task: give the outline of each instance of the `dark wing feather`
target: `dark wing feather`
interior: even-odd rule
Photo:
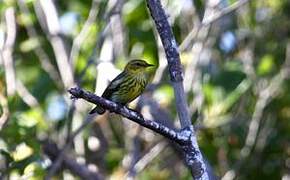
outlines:
[[[103,97],[107,99],[110,99],[113,93],[114,92],[118,91],[120,87],[121,83],[122,82],[125,75],[125,72],[121,72],[123,73],[120,73],[117,77],[112,80],[103,93],[102,96]]]
[[[123,82],[123,78],[125,75],[125,73],[123,72],[119,74],[116,78],[111,81],[105,90],[102,95],[102,97],[110,100],[113,93],[114,92],[118,91],[118,90],[120,87],[122,80]],[[95,105],[97,106],[91,110],[89,114],[94,114],[92,113],[98,112],[98,114],[102,114],[105,113],[106,110],[100,106],[99,105]]]

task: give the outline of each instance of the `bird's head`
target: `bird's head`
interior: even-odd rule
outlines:
[[[127,64],[125,68],[125,71],[131,73],[140,73],[145,72],[145,69],[151,66],[155,66],[151,64],[150,64],[143,60],[141,60],[135,59],[137,60],[132,60],[129,62]]]

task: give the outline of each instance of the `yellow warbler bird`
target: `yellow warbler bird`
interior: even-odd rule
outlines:
[[[146,68],[147,68],[155,65],[149,64],[144,60],[140,60],[136,59],[138,60],[132,60],[127,64],[122,72],[114,79],[111,82],[105,90],[103,94],[102,93],[102,97],[120,104],[125,105],[130,102],[132,101],[140,95],[144,90],[149,81],[149,76],[147,72],[146,73]],[[106,110],[98,105],[95,108],[90,111],[90,115],[96,112],[99,114],[103,114]]]

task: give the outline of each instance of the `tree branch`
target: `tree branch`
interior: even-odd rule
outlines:
[[[104,178],[100,175],[96,173],[91,171],[84,165],[77,163],[74,159],[67,157],[64,153],[62,156],[63,161],[62,162],[65,168],[69,169],[73,174],[77,175],[83,179],[92,180],[97,180],[102,179]],[[56,161],[58,158],[59,154],[61,154],[61,151],[60,151],[55,143],[48,141],[43,144],[43,149],[45,154],[50,158],[52,162]]]
[[[159,34],[164,48],[168,64],[170,76],[174,90],[176,104],[176,108],[179,116],[181,126],[184,130],[184,128],[189,129],[190,137],[190,145],[186,146],[182,146],[185,156],[185,160],[187,165],[191,170],[192,176],[196,179],[209,179],[208,175],[206,171],[206,167],[197,143],[196,136],[192,125],[189,116],[187,103],[183,85],[183,75],[177,44],[170,26],[164,11],[160,2],[160,0],[147,0],[146,2]]]
[[[163,125],[155,121],[145,120],[141,114],[126,107],[105,99],[101,97],[97,96],[92,93],[85,91],[78,87],[67,90],[72,94],[72,98],[82,98],[92,103],[97,104],[110,111],[121,115],[155,132],[164,136],[180,145],[185,157],[184,158],[187,165],[190,169],[194,179],[202,179],[206,180],[209,179],[208,175],[206,171],[206,167],[199,149],[194,130],[189,117],[187,104],[186,101],[183,84],[183,74],[179,54],[176,42],[164,11],[159,0],[147,0],[147,4],[155,23],[163,45],[168,63],[170,76],[175,94],[176,106],[179,117],[182,130],[178,132]]]
[[[74,80],[73,69],[67,53],[66,51],[65,44],[63,40],[60,36],[60,27],[59,20],[56,7],[55,6],[54,1],[50,0],[40,0],[34,2],[37,17],[39,20],[40,24],[44,25],[47,28],[43,30],[48,32],[47,33],[47,37],[51,44],[53,49],[56,60],[57,65],[59,70],[62,81],[65,87],[68,88],[75,84]]]
[[[141,96],[139,103],[142,105],[140,106],[144,106],[146,105],[150,107],[150,113],[155,120],[156,121],[165,125],[170,128],[175,129],[174,124],[172,123],[174,123],[173,119],[171,119],[169,114],[165,110],[160,107],[156,101],[152,99],[147,97]],[[185,161],[185,157],[184,157],[186,152],[183,152],[182,148],[177,144],[173,142],[168,140],[170,146],[172,147],[176,154],[179,158],[183,159],[184,164],[187,165]],[[206,170],[208,174],[210,180],[217,180],[218,178],[214,173],[213,169],[210,164],[205,157],[204,160],[206,166]],[[193,172],[194,172],[194,167],[189,167],[189,170]],[[196,125],[194,128],[197,129]],[[137,163],[140,161],[142,160],[140,159]],[[137,168],[137,164],[135,165]]]
[[[195,179],[208,179],[207,173],[205,173],[206,168],[204,162],[203,164],[202,156],[198,148],[197,142],[194,133],[193,126],[191,126],[184,128],[180,131],[176,131],[162,124],[155,121],[149,120],[145,120],[141,114],[126,107],[111,101],[95,95],[95,94],[86,91],[78,87],[77,87],[67,90],[72,96],[72,98],[81,98],[87,101],[101,106],[106,109],[110,111],[121,115],[137,123],[142,126],[147,128],[171,140],[180,145],[184,153],[186,163],[190,168],[192,174]]]
[[[56,171],[60,168],[65,156],[64,156],[66,152],[70,147],[75,137],[94,119],[92,117],[88,117],[73,133],[69,138],[67,142],[58,154],[56,158],[54,160],[53,164],[52,164],[50,169],[47,173],[44,179],[46,180],[50,180],[52,176],[56,173]]]
[[[13,7],[12,7],[5,9],[4,17],[6,28],[6,38],[2,48],[1,46],[0,49],[0,59],[2,59],[4,65],[5,73],[6,84],[7,94],[8,96],[12,96],[15,95],[16,89],[16,78],[13,57],[13,47],[15,43],[16,37],[16,22],[15,11]]]
[[[174,89],[176,105],[177,111],[180,119],[181,127],[183,128],[191,126],[190,117],[189,119],[188,109],[185,98],[184,88],[182,83],[183,79],[182,69],[178,49],[176,41],[174,37],[170,26],[164,11],[159,0],[147,0],[147,5],[150,11],[152,17],[155,23],[156,27],[161,39],[165,52],[168,63],[169,70],[170,76]]]
[[[51,64],[52,61],[46,52],[40,44],[41,44],[40,40],[39,39],[40,36],[37,31],[35,26],[33,25],[35,24],[24,24],[24,26],[29,37],[31,39],[35,40],[40,45],[33,48],[33,50],[37,57],[38,55],[38,60],[39,60],[43,70],[47,72],[47,73],[53,81],[59,88],[60,90],[62,87],[62,85],[60,81],[60,77],[56,69],[52,63]],[[32,16],[32,14],[26,4],[25,0],[18,0],[17,2],[21,13],[28,17],[31,16]]]
[[[73,65],[74,68],[79,55],[80,49],[83,42],[84,42],[88,35],[90,28],[92,25],[96,20],[97,15],[98,11],[97,9],[99,4],[99,1],[97,0],[93,0],[92,3],[87,20],[85,22],[81,30],[74,40],[72,46],[69,58],[69,63],[70,61]]]
[[[89,102],[99,105],[106,109],[107,109],[111,112],[113,112],[121,115],[139,124],[140,125],[152,130],[153,131],[166,137],[173,141],[177,142],[178,144],[183,145],[190,143],[190,132],[188,127],[184,129],[179,132],[177,132],[161,124],[151,120],[145,120],[141,114],[126,107],[118,104],[114,102],[95,95],[95,94],[89,92],[77,87],[68,90],[69,92],[72,96],[72,98],[80,98],[84,99]]]
[[[231,5],[215,13],[210,17],[205,17],[203,18],[201,23],[198,28],[193,28],[184,39],[180,46],[181,51],[187,48],[191,42],[196,36],[198,32],[199,32],[201,28],[210,26],[212,24],[221,18],[238,9],[250,1],[248,0],[241,0],[237,1]]]

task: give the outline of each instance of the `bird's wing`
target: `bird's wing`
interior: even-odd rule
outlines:
[[[113,92],[119,91],[118,90],[120,87],[122,80],[123,82],[123,76],[124,78],[125,74],[123,71],[122,73],[120,73],[117,77],[112,80],[103,93],[102,96],[103,97],[107,99],[111,99],[110,98]]]

